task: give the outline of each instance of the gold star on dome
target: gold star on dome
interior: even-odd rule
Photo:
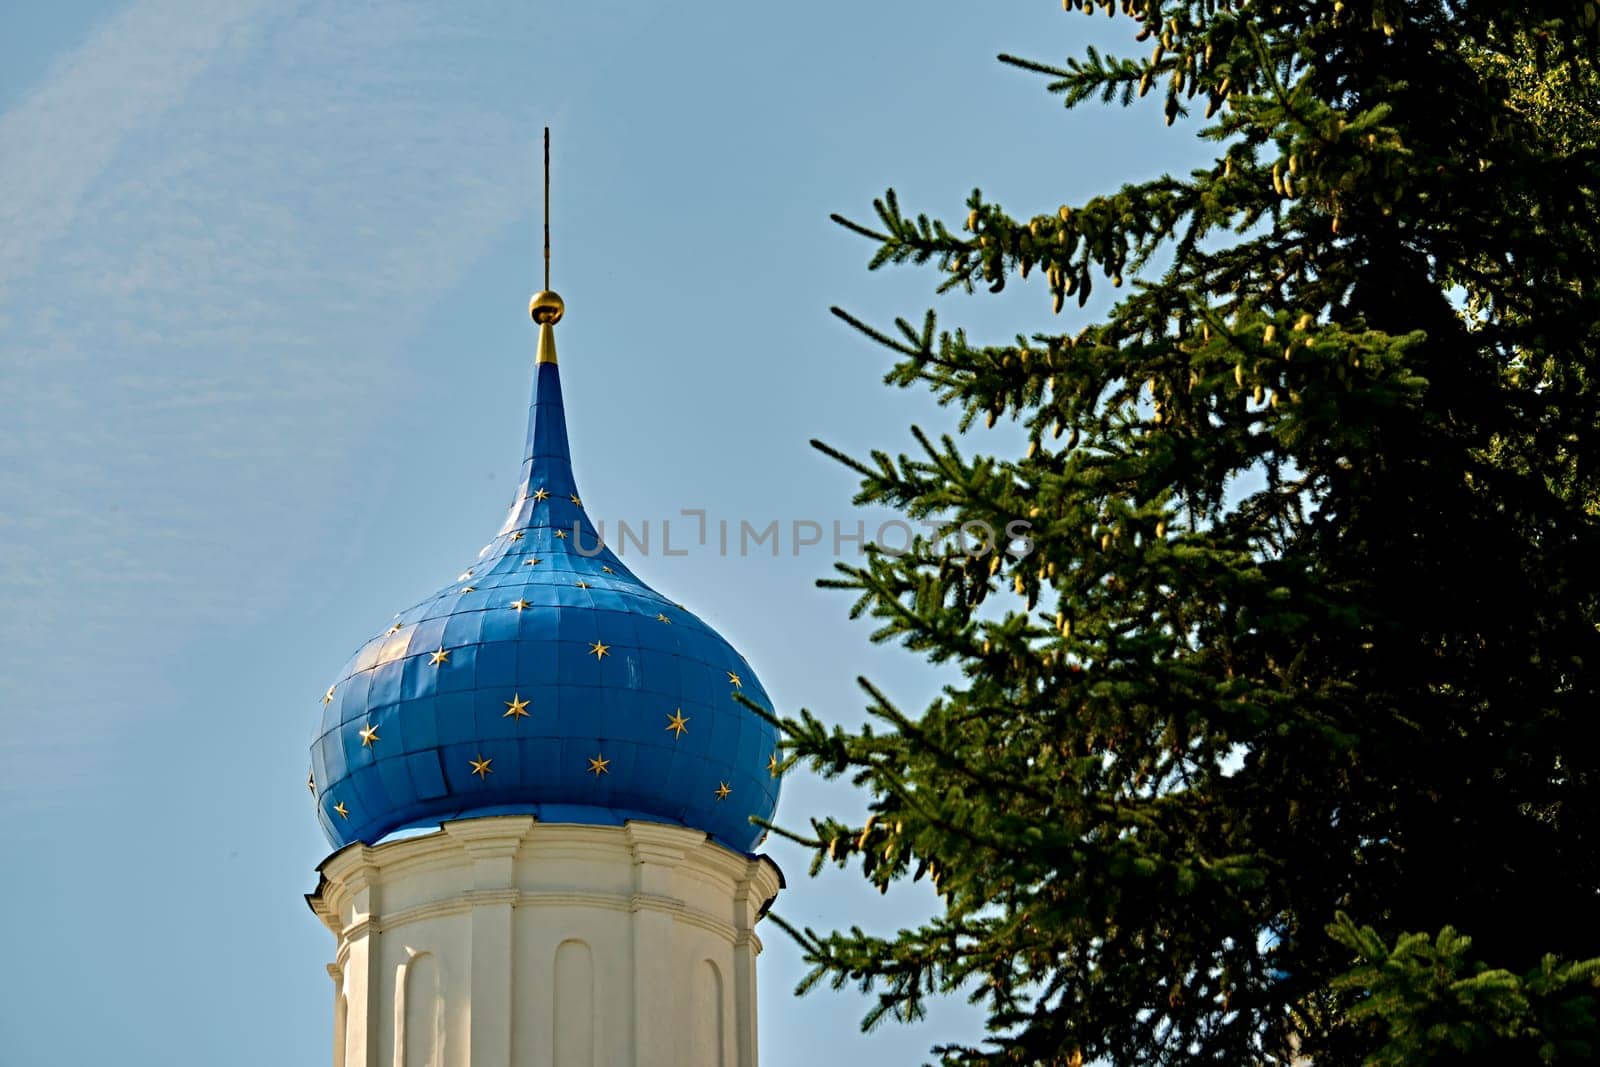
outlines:
[[[519,612],[531,606],[530,602],[529,602],[524,599],[518,599],[511,604],[510,607]]]
[[[767,766],[771,777],[778,777],[780,773],[778,755],[774,751],[769,757]]]
[[[603,659],[610,651],[610,647],[597,640],[590,646],[589,653],[596,655],[597,659]]]
[[[683,716],[680,708],[668,716],[669,722],[666,729],[675,733],[675,737],[681,737],[686,732],[687,728],[686,724],[690,718]]]
[[[465,580],[473,576],[472,570],[468,569],[458,576],[458,580]]]
[[[608,574],[612,574],[615,572],[607,565],[603,565],[601,569],[604,573]]]
[[[538,557],[531,557],[524,562],[524,565],[533,566],[542,562],[542,559]]]
[[[371,747],[381,739],[378,734],[377,729],[369,723],[360,730],[359,734],[362,740],[363,747]]]
[[[718,801],[725,800],[731,793],[731,789],[726,782],[719,782],[719,785],[714,792]]]
[[[567,537],[567,532],[561,529],[557,529],[554,534],[556,538],[565,540]]]
[[[314,772],[308,772],[308,777],[307,781],[308,789],[315,796],[315,789]]]
[[[450,650],[445,650],[441,647],[440,649],[430,654],[430,665],[439,666],[448,663],[450,654]]]
[[[589,766],[588,771],[598,777],[603,774],[609,773],[609,764],[610,760],[604,758],[602,754],[597,753],[596,757],[588,759]]]
[[[463,587],[460,591],[462,593],[469,593],[477,590],[475,586],[468,585]]]
[[[390,628],[388,632],[389,634],[397,633],[402,628],[402,624],[396,621]]]
[[[333,700],[336,686],[330,686],[326,692],[323,700],[324,706]]]
[[[524,532],[519,530],[510,534],[510,540],[514,542],[519,541],[524,538]]]
[[[549,494],[545,488],[541,487],[537,489],[532,498],[536,501],[542,501],[548,498]]]
[[[571,494],[569,498],[572,503],[576,506],[582,506],[581,500],[577,494]]]
[[[334,806],[334,810],[344,819],[348,820],[348,811],[344,803],[341,801]]]
[[[575,587],[583,589],[588,589],[589,587],[588,583],[582,580],[578,580]]]
[[[468,760],[472,768],[471,773],[477,776],[482,780],[489,774],[494,773],[491,768],[492,758],[488,759],[481,758],[481,752],[478,757]]]
[[[728,671],[728,678],[730,683],[736,688],[742,688],[742,682],[738,674],[732,671]]]
[[[668,624],[671,624],[671,620],[663,613],[659,613],[656,617],[657,621]]]
[[[530,701],[521,699],[519,694],[514,694],[513,700],[506,703],[508,710],[502,717],[520,718],[529,716],[528,708]]]

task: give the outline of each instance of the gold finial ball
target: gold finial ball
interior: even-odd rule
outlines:
[[[560,321],[563,316],[565,308],[563,299],[556,292],[547,290],[536,293],[530,300],[529,313],[534,322],[538,324],[554,324]]]

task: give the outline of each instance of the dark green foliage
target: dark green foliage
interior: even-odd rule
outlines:
[[[1357,955],[1359,966],[1333,983],[1336,990],[1349,995],[1348,1017],[1352,1023],[1375,1022],[1385,1041],[1367,1061],[1378,1067],[1420,1067],[1464,1063],[1521,1064],[1594,1061],[1600,1057],[1600,1018],[1593,990],[1600,973],[1600,959],[1562,965],[1555,955],[1546,955],[1524,976],[1489,969],[1469,957],[1472,941],[1446,926],[1435,939],[1423,934],[1405,935],[1390,949],[1370,926],[1359,928],[1342,913],[1329,928],[1330,935]]]
[[[905,215],[891,192],[872,226],[844,223],[880,245],[872,262],[936,266],[942,287],[1042,283],[1057,308],[1107,280],[1128,290],[1108,316],[1068,333],[987,346],[927,322],[869,334],[896,352],[890,383],[928,386],[962,421],[1018,419],[1032,442],[1025,457],[975,457],[917,430],[915,454],[860,463],[861,503],[887,504],[921,520],[1031,522],[1031,553],[967,557],[930,538],[909,555],[874,554],[836,579],[888,639],[959,670],[961,679],[917,715],[867,686],[879,731],[831,729],[806,712],[784,723],[790,761],[851,778],[870,795],[874,818],[864,827],[821,818],[803,835],[818,863],[855,863],[875,885],[931,876],[944,904],[940,915],[895,935],[799,932],[819,981],[856,982],[879,997],[871,1016],[917,1017],[928,996],[961,988],[987,1010],[989,1034],[940,1053],[951,1064],[1286,1063],[1297,1049],[1322,1064],[1586,1059],[1594,1025],[1595,964],[1562,965],[1600,955],[1600,749],[1591,738],[1600,701],[1600,326],[1600,108],[1593,68],[1600,8],[1594,1],[1132,0],[1110,14],[1139,22],[1148,58],[1087,57],[1058,67],[1001,57],[1047,77],[1069,106],[1162,93],[1166,120],[1218,143],[1217,164],[1026,218],[972,195],[964,226]]]

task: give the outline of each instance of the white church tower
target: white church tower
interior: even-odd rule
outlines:
[[[308,903],[336,938],[333,978],[334,1067],[756,1067],[756,925],[783,883],[775,864],[754,852],[778,798],[776,731],[743,702],[771,707],[751,667],[727,642],[693,614],[647,587],[596,536],[573,479],[553,333],[565,304],[549,287],[547,224],[545,289],[529,305],[539,333],[527,442],[516,501],[495,539],[441,592],[402,612],[350,660],[322,698],[310,780],[321,824],[334,847]]]

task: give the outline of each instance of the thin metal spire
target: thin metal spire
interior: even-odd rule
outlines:
[[[553,327],[564,315],[564,300],[550,289],[550,136],[549,126],[544,128],[544,289],[534,295],[529,303],[529,315],[539,327],[539,334],[536,363],[556,363]]]
[[[544,129],[544,180],[543,184],[544,200],[544,231],[543,238],[544,281],[543,290],[550,290],[550,129],[547,125]]]

